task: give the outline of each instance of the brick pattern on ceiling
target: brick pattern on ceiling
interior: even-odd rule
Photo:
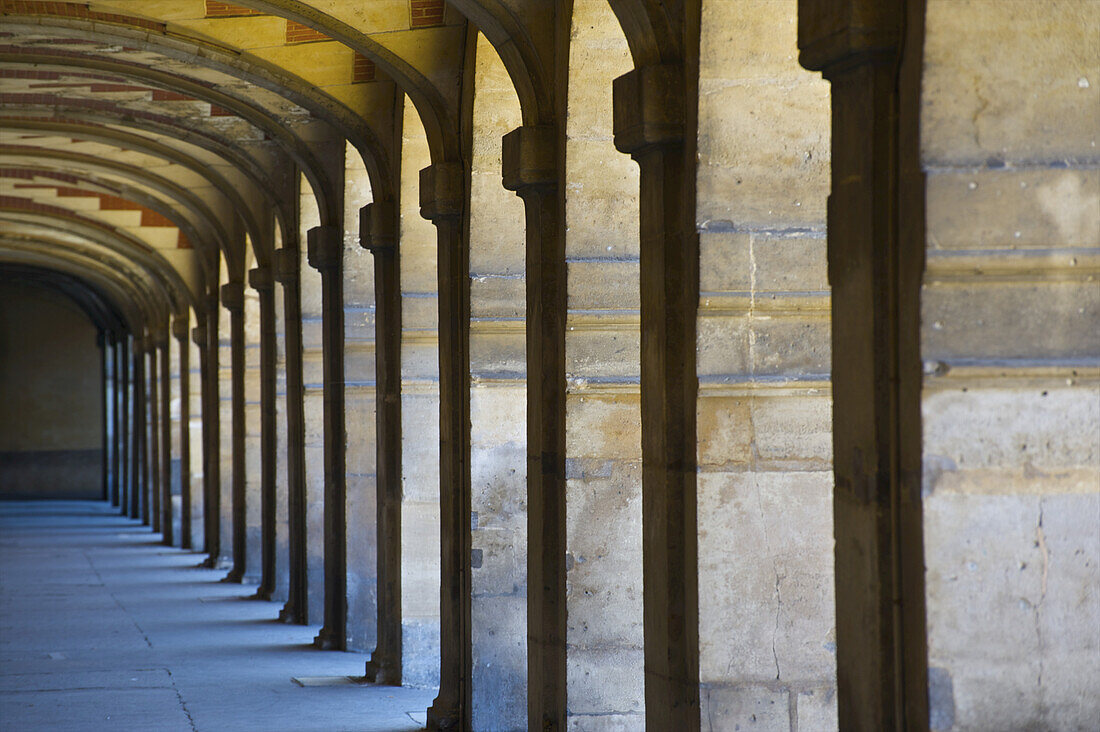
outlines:
[[[165,32],[167,24],[133,16],[95,11],[90,10],[86,4],[82,4],[36,0],[4,0],[2,7],[4,13],[15,14],[58,16],[134,26],[160,32]]]
[[[205,0],[205,17],[209,18],[228,17],[257,16],[267,15],[264,12],[243,6],[216,0]]]
[[[286,20],[285,42],[289,44],[303,43],[332,40],[328,36],[321,32],[295,21]]]
[[[371,82],[376,80],[376,67],[373,61],[359,53],[354,54],[352,69],[352,83],[358,83]]]
[[[443,24],[444,16],[444,0],[410,0],[410,15],[412,28],[438,26]]]

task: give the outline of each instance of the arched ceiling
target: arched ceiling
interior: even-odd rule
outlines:
[[[24,259],[37,247],[53,256],[68,246],[84,257],[106,255],[105,239],[117,239],[113,258],[140,249],[143,256],[117,268],[118,273],[155,266],[138,279],[162,288],[124,287],[135,298],[161,298],[150,312],[147,301],[135,310],[165,317],[190,303],[206,302],[226,270],[231,280],[243,281],[249,265],[268,262],[279,226],[282,242],[295,244],[299,172],[311,183],[324,226],[341,223],[345,140],[362,154],[376,200],[395,195],[391,138],[395,126],[394,100],[407,93],[422,117],[434,164],[459,161],[462,71],[469,55],[470,19],[486,33],[511,72],[527,124],[545,124],[552,104],[553,74],[548,65],[555,3],[521,0],[365,0],[246,0],[242,4],[209,0],[94,0],[87,2],[0,0],[0,194],[5,202],[0,220],[0,253],[17,250]],[[186,297],[170,297],[171,282],[182,283]],[[49,226],[46,211],[64,211]]]

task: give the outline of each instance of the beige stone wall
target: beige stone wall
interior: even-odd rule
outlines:
[[[344,313],[345,323],[344,358],[345,380],[346,485],[348,637],[350,648],[370,651],[376,643],[377,594],[376,543],[376,475],[374,262],[373,255],[359,245],[359,210],[373,199],[365,166],[359,152],[348,143],[345,153],[344,222]]]
[[[489,732],[526,729],[527,680],[526,599],[527,528],[526,473],[525,239],[523,202],[501,185],[501,137],[521,124],[519,102],[502,62],[489,42],[479,34],[474,85],[470,236],[471,314],[471,479],[473,522],[472,549],[473,728]]]
[[[701,706],[705,729],[731,729],[751,723],[773,730],[823,730],[836,728],[832,508],[829,292],[826,277],[825,217],[829,180],[830,115],[828,83],[797,65],[795,0],[769,0],[751,3],[704,0],[702,20],[697,189],[697,223],[700,234],[700,297],[698,323],[698,495]]]
[[[928,0],[922,107],[922,157],[927,176],[927,259],[922,318],[925,528],[932,727],[951,730],[1092,728],[1100,717],[1100,361],[1100,148],[1100,2],[1081,0],[1056,3]]]
[[[578,0],[573,7],[566,154],[566,247],[568,294],[566,345],[567,552],[566,563],[568,711],[570,730],[643,729],[644,716],[641,514],[641,446],[639,384],[639,172],[635,162],[615,150],[612,140],[612,80],[633,68],[624,36],[606,1]]]
[[[300,263],[300,298],[301,296],[305,435],[306,517],[308,596],[308,615],[311,623],[318,624],[323,623],[324,563],[323,553],[324,543],[323,513],[324,481],[322,319],[321,274],[307,264],[307,231],[320,223],[317,201],[307,180],[303,174],[300,184],[299,235]]]
[[[439,657],[440,573],[438,300],[436,228],[419,214],[419,171],[431,163],[424,128],[411,101],[406,98],[404,106],[401,167],[400,240],[400,270],[402,301],[402,397],[402,589],[403,679],[407,685],[436,686],[439,682]]]
[[[102,483],[102,462],[101,353],[96,344],[96,327],[70,298],[45,288],[7,281],[0,288],[0,444],[0,496],[100,498]]]

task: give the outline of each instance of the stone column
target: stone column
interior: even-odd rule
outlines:
[[[160,481],[161,487],[160,526],[164,545],[172,546],[174,542],[171,477],[171,375],[169,359],[169,340],[168,323],[164,328],[158,332],[158,345],[160,353],[160,412],[161,420],[159,426],[161,431],[160,444]]]
[[[699,728],[698,607],[698,559],[696,513],[696,311],[699,290],[698,239],[695,229],[695,145],[685,145],[685,85],[682,65],[640,67],[614,81],[615,147],[631,155],[640,165],[641,387],[643,547],[646,725],[658,729],[695,730]]]
[[[192,519],[190,423],[190,344],[188,340],[189,316],[186,312],[172,321],[172,333],[177,341],[179,349],[179,381],[180,403],[179,417],[180,433],[180,476],[181,498],[180,529],[180,548],[187,550],[192,549]]]
[[[200,367],[204,376],[203,402],[204,466],[204,551],[209,554],[203,565],[209,568],[216,568],[221,551],[220,508],[221,501],[220,486],[220,407],[219,384],[219,318],[217,289],[207,295],[205,318],[205,327],[196,328],[197,337],[205,336],[205,342],[196,342],[200,348]]]
[[[110,446],[112,433],[108,407],[109,401],[108,395],[110,391],[110,363],[109,350],[111,345],[109,333],[101,329],[97,334],[97,345],[100,350],[101,360],[101,384],[100,397],[102,439],[101,452],[101,498],[105,501],[109,499],[109,486],[111,478]]]
[[[146,432],[149,421],[146,416],[149,403],[146,390],[145,369],[145,354],[149,347],[149,337],[143,333],[140,338],[135,340],[133,357],[134,365],[134,489],[130,494],[130,517],[134,520],[142,520],[142,503],[148,503],[144,493],[149,487],[149,436]]]
[[[333,226],[317,226],[308,231],[308,262],[322,276],[322,312],[324,460],[325,487],[324,502],[324,624],[314,642],[317,647],[326,650],[344,650],[346,646],[346,501],[345,478],[344,381],[343,339],[344,335],[343,290],[343,236],[340,228]]]
[[[124,412],[122,408],[122,342],[126,336],[118,333],[112,333],[110,339],[112,355],[111,359],[112,379],[112,397],[110,407],[112,414],[112,443],[111,448],[112,480],[110,488],[110,499],[112,507],[119,507],[121,498],[122,476],[122,463],[124,433],[122,425],[122,416]]]
[[[917,129],[919,111],[921,42],[903,43],[904,33],[922,27],[923,3],[916,0],[799,0],[799,62],[808,69],[822,71],[832,88],[832,185],[828,211],[828,268],[832,294],[834,496],[838,699],[839,727],[846,730],[925,729],[929,728],[921,481],[921,387],[919,295],[924,263],[924,212]]]
[[[261,470],[261,581],[256,595],[259,599],[272,600],[276,579],[276,338],[274,281],[270,267],[260,266],[249,271],[249,285],[259,293],[260,336]]]
[[[302,331],[299,280],[299,255],[296,246],[287,246],[274,251],[274,278],[283,286],[286,362],[287,477],[289,570],[288,585],[288,598],[279,618],[286,622],[305,625],[308,621],[308,597],[306,526],[306,497],[304,451],[304,423],[302,357]]]
[[[243,282],[231,281],[221,287],[221,304],[230,312],[231,344],[231,390],[232,508],[233,566],[223,582],[241,582],[246,571],[247,527],[245,485],[245,359],[244,306]]]
[[[522,126],[503,137],[503,185],[523,198],[526,216],[527,429],[528,481],[528,726],[533,729],[551,728],[564,730],[566,710],[566,591],[565,587],[566,509],[566,430],[565,329],[567,306],[564,213],[559,177],[563,139],[556,126]]]
[[[148,477],[143,494],[142,509],[142,523],[150,526],[154,532],[160,532],[160,488],[159,409],[158,389],[157,348],[159,337],[156,331],[151,330],[146,337],[146,352],[148,359],[146,363],[146,403],[144,416],[146,420],[143,433],[146,440],[146,461],[148,472]]]
[[[472,662],[470,618],[471,606],[470,560],[471,527],[469,377],[469,325],[470,311],[469,252],[463,241],[463,211],[466,198],[466,174],[460,163],[439,163],[420,171],[420,213],[437,228],[438,326],[439,335],[441,596],[440,635],[441,648],[440,691],[428,713],[428,729],[469,729]]]
[[[364,207],[360,213],[360,243],[374,255],[376,365],[376,429],[377,613],[377,643],[365,671],[366,678],[374,683],[401,685],[402,628],[401,623],[401,503],[402,495],[401,462],[401,305],[400,260],[397,234],[399,223],[398,207],[394,201],[377,201]]]
[[[119,348],[119,363],[118,367],[121,384],[119,402],[121,430],[120,459],[121,473],[120,477],[119,506],[121,515],[127,515],[127,502],[129,493],[132,489],[132,449],[131,438],[132,434],[131,421],[131,386],[132,382],[130,368],[131,363],[130,352],[131,335],[124,333],[120,339]]]

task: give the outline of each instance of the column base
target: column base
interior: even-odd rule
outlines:
[[[234,568],[219,582],[226,583],[235,583],[239,584],[243,581],[244,571]]]
[[[437,698],[433,704],[427,711],[426,730],[448,732],[460,729],[460,717],[457,705]]]
[[[393,686],[401,686],[401,681],[399,669],[392,662],[387,664],[385,659],[378,659],[379,654],[376,650],[372,655],[371,659],[366,663],[364,678],[368,682],[380,685]]]
[[[323,627],[319,633],[314,639],[313,643],[316,648],[322,650],[344,650],[344,643],[327,627]]]

